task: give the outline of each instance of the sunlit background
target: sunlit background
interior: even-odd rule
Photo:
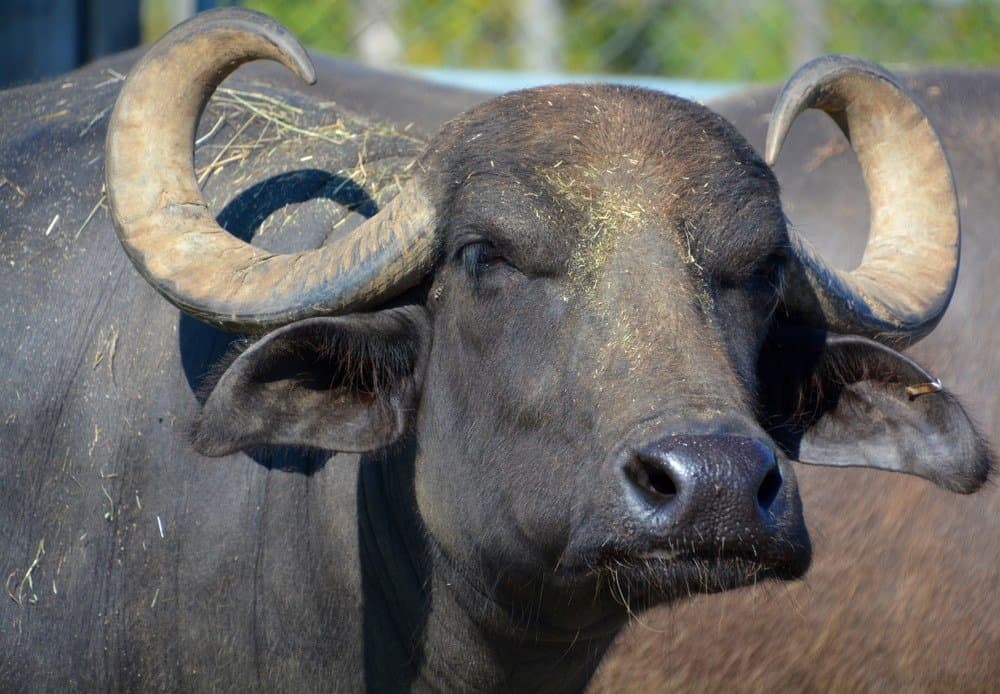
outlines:
[[[706,79],[752,81],[785,77],[792,66],[823,52],[848,52],[885,62],[992,64],[1000,58],[1000,2],[996,0],[847,0],[514,0],[507,2],[468,0],[441,3],[433,0],[247,0],[245,6],[268,12],[289,25],[310,46],[334,53],[350,54],[368,62],[527,70],[665,75]]]
[[[995,65],[1000,61],[1000,0],[508,0],[246,0],[239,4],[267,12],[288,25],[309,47],[379,66],[407,65],[553,73],[632,74],[743,82],[780,79],[809,57],[826,52],[848,52],[893,65],[912,63]],[[224,0],[47,0],[5,0],[0,12],[0,51],[13,51],[10,42],[35,43],[0,63],[1,76],[8,83],[52,74],[52,68],[31,74],[13,74],[30,50],[69,53],[82,62],[139,40],[149,42],[200,7],[235,3]],[[94,39],[99,33],[118,33],[110,40]],[[133,24],[127,30],[107,28],[125,23]]]

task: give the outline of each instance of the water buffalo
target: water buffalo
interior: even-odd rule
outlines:
[[[984,480],[991,456],[961,408],[924,368],[894,350],[932,330],[953,293],[958,250],[958,203],[938,140],[909,96],[880,68],[842,58],[822,61],[796,73],[778,101],[767,154],[773,160],[792,118],[807,104],[827,109],[850,134],[873,202],[872,239],[859,271],[838,272],[788,229],[772,171],[729,124],[703,107],[641,90],[602,86],[550,88],[507,95],[469,110],[426,140],[398,126],[373,124],[290,90],[238,83],[215,96],[196,141],[196,119],[218,83],[241,61],[272,56],[309,78],[305,54],[279,26],[249,12],[226,11],[186,23],[148,53],[123,86],[113,115],[22,96],[2,160],[14,162],[3,190],[15,215],[4,230],[4,356],[11,365],[4,428],[0,525],[12,539],[3,555],[7,591],[0,679],[15,689],[77,687],[190,689],[581,688],[629,614],[650,604],[804,572],[811,555],[789,459],[901,469],[957,491],[972,491]],[[107,200],[123,244],[149,286],[130,270],[102,214],[100,137],[108,121]],[[57,217],[60,195],[90,201],[70,227]],[[206,374],[232,341],[203,322],[251,334]],[[107,106],[118,84],[92,85]],[[184,309],[179,316],[151,287]],[[198,183],[217,207],[208,213]]]

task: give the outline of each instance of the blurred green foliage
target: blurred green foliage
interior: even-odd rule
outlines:
[[[830,30],[829,51],[858,54],[886,62],[912,62],[981,65],[994,65],[1000,62],[1000,0],[971,0],[964,2],[945,0],[911,2],[903,0],[844,0],[830,4],[828,15]]]
[[[561,39],[562,69],[574,72],[639,73],[727,80],[760,80],[784,77],[794,66],[797,34],[802,28],[791,9],[795,2],[782,0],[562,0],[563,28]],[[825,52],[848,52],[882,62],[993,64],[1000,63],[1000,0],[827,0],[820,3],[820,48]],[[401,62],[423,65],[518,69],[522,64],[518,42],[519,29],[515,3],[490,0],[398,0],[396,12],[387,19],[403,48]],[[245,0],[245,6],[267,12],[287,24],[308,45],[324,51],[351,55],[361,26],[355,0]]]

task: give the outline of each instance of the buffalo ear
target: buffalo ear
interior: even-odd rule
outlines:
[[[914,474],[954,492],[969,493],[983,485],[992,464],[990,450],[957,400],[911,358],[866,338],[787,328],[775,331],[769,338],[759,362],[760,399],[764,423],[789,457],[801,462],[820,465],[869,467]]]
[[[297,445],[349,452],[366,452],[394,443],[407,429],[421,386],[423,365],[429,344],[429,323],[425,310],[415,305],[373,313],[303,320],[273,331],[244,351],[227,368],[211,392],[194,427],[194,447],[205,455],[218,456],[263,445]]]

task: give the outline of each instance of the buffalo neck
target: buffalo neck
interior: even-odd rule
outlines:
[[[555,630],[514,613],[516,607],[448,557],[425,530],[413,493],[414,447],[397,447],[392,456],[362,458],[357,487],[358,513],[358,543],[361,565],[364,676],[366,688],[375,691],[409,688],[420,690],[518,690],[577,691],[584,687],[620,625],[618,621],[585,638],[579,630]]]

